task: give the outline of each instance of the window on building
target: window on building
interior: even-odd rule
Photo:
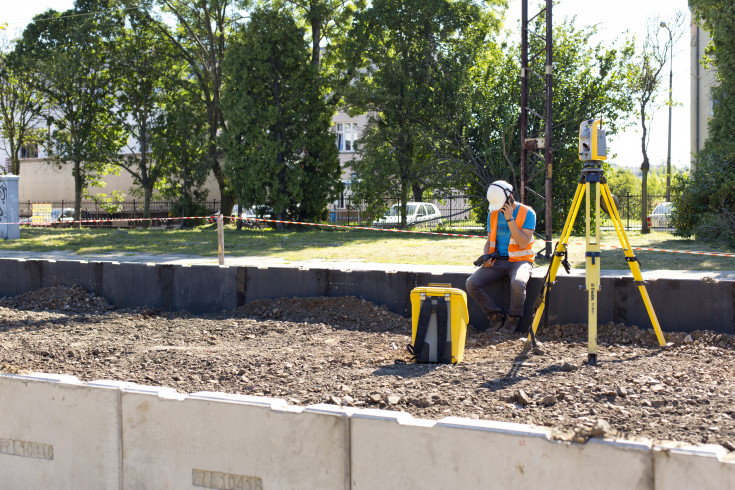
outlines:
[[[336,123],[337,145],[340,152],[355,152],[355,147],[356,135],[357,127],[356,123]]]
[[[20,158],[38,158],[38,143],[31,143],[24,146],[20,149]]]

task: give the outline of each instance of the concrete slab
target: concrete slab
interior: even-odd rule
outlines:
[[[238,281],[237,268],[225,266],[178,266],[173,266],[172,288],[173,294],[173,311],[186,310],[194,314],[213,313],[234,309],[238,304]]]
[[[352,416],[351,436],[352,442],[352,474],[353,490],[365,489],[442,488],[485,489],[530,488],[598,489],[621,488],[642,490],[651,488],[653,479],[649,444],[592,440],[584,445],[553,441],[548,438],[548,431],[518,424],[450,418],[435,422],[413,419],[409,414],[374,411],[362,411]]]
[[[330,290],[329,270],[317,269],[278,267],[244,267],[244,282],[242,286],[246,303],[257,300],[287,297],[308,297],[329,296]]]
[[[655,473],[655,490],[689,490],[695,488],[699,490],[718,490],[735,488],[735,460],[722,446],[686,447],[672,443],[659,445],[653,447],[653,453]]]
[[[283,400],[199,392],[180,400],[163,398],[154,391],[131,390],[124,388],[123,395],[124,488],[165,490],[198,487],[210,488],[347,489],[349,480],[349,456],[348,419],[346,413],[336,410],[330,414],[322,410],[288,406]]]
[[[86,387],[77,378],[50,374],[36,374],[31,376],[0,375],[0,392],[2,396],[2,416],[0,420],[0,487],[11,489],[31,489],[52,488],[60,490],[95,489],[120,489],[121,475],[120,419],[119,390]]]
[[[354,296],[381,305],[385,305],[390,311],[407,317],[411,313],[410,300],[410,292],[413,288],[415,283],[414,273],[401,271],[372,271],[356,270],[352,271],[346,270],[341,271],[331,270],[329,276],[329,296],[335,297],[342,296]]]
[[[10,296],[14,296],[37,289],[41,287],[42,261],[38,260],[12,259],[0,259],[0,278],[5,278],[5,280],[0,280],[0,297]]]
[[[410,314],[410,290],[432,282],[445,282],[464,290],[464,281],[475,268],[448,266],[431,271],[432,266],[404,265],[392,271],[393,264],[358,264],[360,269],[314,269],[304,265],[297,267],[221,267],[209,265],[187,267],[170,264],[117,263],[51,262],[43,260],[22,260],[0,259],[0,277],[11,277],[11,281],[0,281],[0,297],[13,296],[48,285],[75,283],[103,296],[116,306],[130,308],[145,306],[170,311],[184,308],[194,313],[213,313],[228,310],[255,300],[273,298],[353,295],[388,307],[392,311],[406,316]],[[717,273],[674,271],[656,271],[643,274],[652,303],[664,332],[708,329],[720,333],[735,334],[735,273]],[[614,322],[651,328],[651,320],[629,271],[601,271],[598,323]],[[551,323],[587,323],[587,299],[584,270],[572,270],[569,275],[561,271],[551,291],[549,313]],[[533,304],[542,285],[545,270],[537,269],[530,281],[521,329],[525,329],[533,319]],[[486,329],[487,321],[476,303],[470,299],[467,304],[471,325],[479,329]],[[506,281],[487,288],[499,303],[506,305],[509,295]],[[229,263],[261,261],[266,265],[269,261],[260,257],[233,258]],[[29,254],[34,257],[49,256],[63,257],[58,254]]]
[[[105,262],[102,266],[103,287],[102,294],[111,304],[124,308],[134,308],[146,306],[155,309],[171,310],[173,305],[172,272],[172,266],[167,266],[152,264],[148,264]]]
[[[89,291],[102,296],[103,288],[103,264],[99,262],[75,261],[58,261],[50,259],[41,262],[42,276],[41,287],[49,287],[65,285],[78,285]]]

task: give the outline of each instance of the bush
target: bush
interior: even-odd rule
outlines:
[[[735,212],[735,142],[717,145],[708,142],[707,146],[699,154],[699,160],[687,181],[674,181],[675,208],[672,217],[672,224],[678,230],[677,234],[686,237],[694,236],[703,240],[707,237],[721,237],[718,241],[735,233],[735,221],[731,218]]]

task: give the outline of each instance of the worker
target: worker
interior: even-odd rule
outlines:
[[[488,236],[483,248],[483,255],[475,261],[475,265],[481,266],[466,280],[466,290],[480,306],[488,318],[490,332],[499,331],[506,334],[512,334],[517,330],[523,311],[526,295],[526,287],[532,273],[534,257],[533,247],[534,241],[533,236],[536,223],[536,213],[532,208],[514,200],[512,185],[505,181],[499,180],[489,185],[487,192],[487,198],[489,202],[489,213],[487,221]],[[497,305],[485,291],[484,287],[506,277],[510,277],[510,299],[507,315],[504,315],[502,308]]]

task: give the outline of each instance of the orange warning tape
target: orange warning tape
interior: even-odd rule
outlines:
[[[631,246],[631,250],[671,253],[691,254],[696,255],[721,256],[724,257],[735,257],[735,254],[711,252],[697,251],[674,250],[670,249],[661,249],[641,247],[635,247]],[[624,248],[619,246],[613,245],[608,245],[600,244],[601,247],[604,247],[616,249],[622,249]],[[583,243],[575,243],[575,245],[586,245]]]
[[[386,232],[418,234],[464,238],[481,238],[485,239],[487,235],[476,235],[436,232],[409,230],[403,230],[388,228],[380,228],[331,224],[300,222],[296,221],[263,219],[261,218],[239,218],[245,221],[249,221],[271,223],[277,223],[298,225],[349,229]],[[41,225],[49,225],[62,223],[70,225],[76,223],[91,223],[134,222],[165,220],[196,219],[209,219],[216,220],[219,215],[212,215],[210,216],[186,217],[151,218],[110,219],[100,220],[87,220],[41,223]],[[726,253],[649,248],[645,247],[631,247],[631,250],[659,252],[666,253],[675,253],[735,258],[735,254],[731,253]],[[612,245],[606,245],[600,244],[600,246],[615,249],[623,249],[623,247]],[[30,225],[30,223],[0,223],[0,225],[11,225],[15,224]],[[238,219],[237,217],[225,216],[233,221]],[[575,242],[574,245],[584,245],[584,243]],[[37,226],[39,224],[34,222],[33,226]]]

